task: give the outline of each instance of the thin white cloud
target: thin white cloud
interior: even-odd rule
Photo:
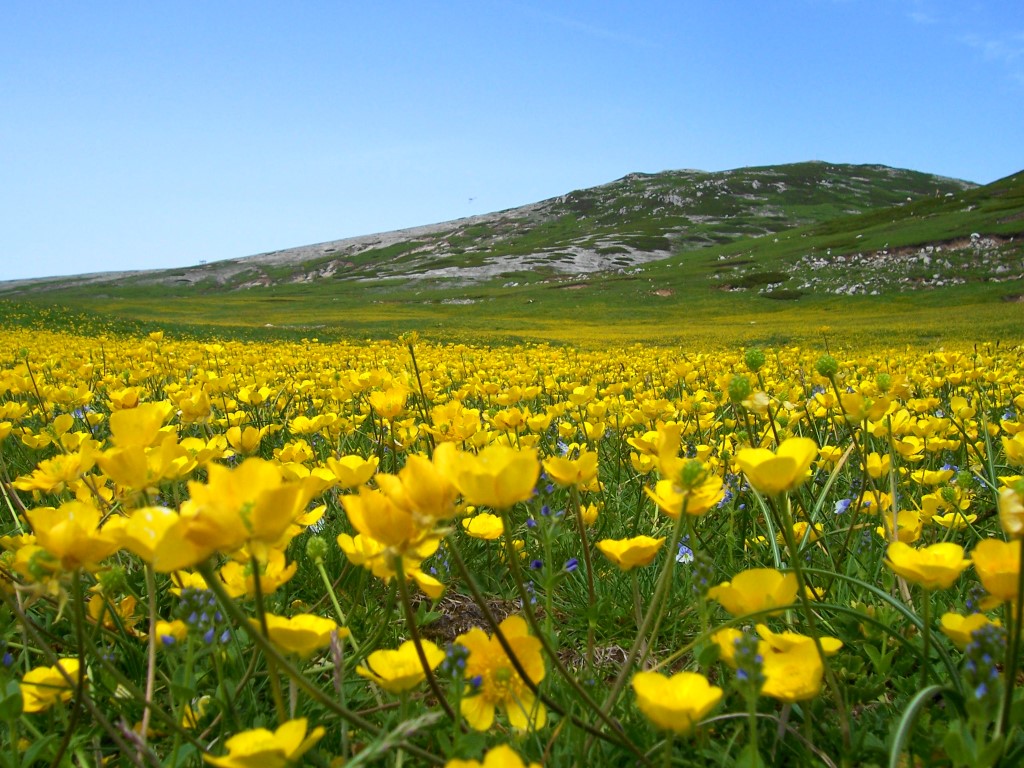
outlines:
[[[988,37],[975,33],[970,33],[960,36],[959,40],[964,44],[977,51],[988,61],[999,63],[1005,67],[1009,76],[1019,84],[1024,86],[1024,33],[1006,34],[994,37]]]
[[[507,6],[546,23],[581,33],[594,38],[601,39],[620,44],[644,48],[657,48],[658,44],[648,39],[619,30],[615,30],[593,24],[581,19],[553,13],[528,5],[520,3],[506,3]]]

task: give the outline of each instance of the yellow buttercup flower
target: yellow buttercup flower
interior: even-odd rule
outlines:
[[[817,444],[811,439],[802,437],[791,437],[782,442],[775,453],[763,448],[750,448],[739,451],[736,456],[736,463],[743,472],[751,486],[764,495],[773,496],[796,488],[805,482],[810,467],[818,454]]]
[[[346,628],[340,626],[333,620],[310,614],[300,614],[290,618],[267,613],[266,620],[268,636],[272,643],[282,649],[302,657],[306,657],[330,644],[332,635],[336,633],[339,638],[349,637],[350,631]]]
[[[764,625],[757,625],[757,631],[762,640],[758,648],[763,661],[762,670],[765,680],[761,690],[762,695],[789,703],[814,698],[820,692],[825,666],[813,638],[791,632],[773,633]],[[843,646],[837,638],[821,637],[819,641],[826,656],[832,656]]]
[[[377,469],[379,462],[378,457],[374,456],[365,459],[358,455],[345,455],[336,459],[330,456],[325,463],[327,468],[335,477],[338,485],[346,489],[358,487],[369,481]]]
[[[204,753],[203,758],[208,763],[226,768],[285,768],[296,763],[325,733],[324,727],[318,726],[307,736],[307,719],[301,718],[288,721],[272,732],[262,727],[242,732],[233,736],[226,741],[227,755],[218,758]]]
[[[501,708],[505,711],[512,726],[517,729],[542,728],[546,721],[546,709],[520,677],[497,637],[489,637],[481,628],[475,628],[456,638],[455,642],[465,647],[470,652],[466,662],[465,677],[476,690],[475,694],[462,698],[461,712],[472,728],[481,731],[489,730],[495,718],[495,708]],[[538,683],[546,676],[540,641],[529,635],[526,622],[521,616],[509,616],[498,627],[507,640],[521,666],[534,684]]]
[[[940,630],[962,651],[972,640],[972,636],[975,631],[990,624],[1001,625],[998,620],[993,621],[984,614],[980,613],[975,613],[964,616],[950,612],[943,614],[940,620]]]
[[[789,606],[795,601],[798,589],[798,581],[795,573],[784,574],[774,569],[756,568],[746,570],[735,575],[731,581],[726,581],[708,590],[707,597],[717,601],[731,614],[738,617],[772,608]],[[782,611],[776,611],[767,615],[777,615]]]
[[[986,590],[992,595],[1002,601],[1014,601],[1018,591],[1018,578],[1020,567],[1020,544],[1015,541],[1006,542],[999,539],[989,538],[978,542],[972,551],[971,556],[975,570]]]
[[[60,702],[69,701],[73,692],[73,686],[77,681],[81,662],[76,658],[59,659],[58,664],[50,667],[37,667],[27,671],[21,681],[20,686],[23,702],[23,712],[28,713],[42,712]]]
[[[998,510],[1000,523],[1005,533],[1012,539],[1019,539],[1024,537],[1024,481],[1021,481],[1010,487],[1004,487],[999,490],[998,503]]]
[[[503,534],[504,530],[502,519],[495,515],[488,513],[478,513],[474,516],[462,519],[461,523],[469,536],[476,538],[486,540],[494,540],[499,538]]]
[[[1024,467],[1024,432],[1019,432],[1011,437],[1003,436],[1002,441],[1007,462],[1015,466]]]
[[[399,415],[405,408],[408,392],[404,387],[395,386],[383,391],[374,391],[369,394],[369,402],[372,407],[382,418],[390,420]]]
[[[499,444],[490,444],[477,455],[462,453],[449,458],[448,469],[454,472],[453,482],[458,487],[467,503],[499,509],[508,508],[531,497],[540,471],[540,465],[534,448],[520,450]],[[438,449],[454,445],[450,443],[443,443]]]
[[[269,427],[258,428],[248,425],[243,428],[239,426],[230,427],[225,434],[225,438],[232,449],[243,454],[252,454],[258,450],[263,439],[269,430]]]
[[[416,521],[409,510],[396,505],[387,494],[360,486],[358,495],[347,495],[342,498],[342,503],[349,520],[357,531],[397,551],[404,551],[417,545],[427,533]]]
[[[664,543],[665,537],[655,538],[647,536],[639,536],[620,540],[607,539],[597,542],[597,548],[623,571],[628,571],[639,566],[645,566],[651,563]]]
[[[535,762],[526,763],[509,745],[499,745],[489,750],[485,755],[483,761],[458,759],[454,758],[447,761],[444,768],[540,768],[540,764]]]
[[[657,672],[641,671],[633,676],[632,685],[637,697],[638,708],[657,728],[683,734],[689,734],[699,722],[720,702],[724,690],[710,684],[703,675],[684,671],[669,677]]]
[[[888,546],[886,563],[891,570],[911,582],[928,589],[945,589],[951,586],[971,563],[970,559],[965,559],[962,546],[951,542],[942,542],[916,549],[901,541],[895,541]]]
[[[680,464],[671,462],[677,470],[672,478],[658,480],[653,491],[645,487],[645,493],[653,500],[660,510],[670,517],[677,520],[684,511],[687,515],[696,516],[702,515],[719,502],[724,496],[722,479],[698,460],[694,459]]]
[[[94,571],[102,560],[114,553],[120,547],[119,530],[121,519],[116,517],[101,528],[102,513],[91,504],[75,500],[64,503],[59,508],[41,507],[28,510],[26,514],[36,536],[36,543],[57,558],[63,570],[72,571],[81,568]]]
[[[368,655],[365,665],[356,667],[357,674],[371,680],[388,692],[397,694],[410,690],[425,680],[426,674],[415,645],[414,641],[405,641],[395,650],[378,650]],[[445,659],[445,652],[429,640],[421,640],[421,646],[430,669],[434,670]]]
[[[583,489],[588,487],[597,478],[598,468],[598,452],[585,450],[575,459],[557,456],[544,459],[543,465],[545,470],[554,483],[564,487],[574,486]]]
[[[896,511],[895,520],[895,536],[893,536],[892,526],[894,521],[892,514],[884,513],[881,517],[883,525],[877,526],[875,530],[878,535],[888,540],[896,540],[908,544],[917,541],[921,536],[924,522],[919,510],[913,509],[905,509]]]
[[[418,525],[429,529],[439,521],[452,517],[455,513],[455,502],[459,491],[443,471],[445,451],[451,449],[441,449],[441,457],[436,462],[419,455],[410,455],[401,471],[397,475],[381,474],[376,475],[377,486],[394,504],[410,513]]]
[[[217,464],[209,465],[207,483],[188,482],[191,499],[182,504],[182,516],[187,518],[187,538],[198,546],[230,552],[249,542],[256,542],[270,546],[277,544],[304,508],[309,499],[308,493],[301,482],[285,482],[278,467],[273,463],[257,458],[249,458],[233,469]]]
[[[119,529],[120,545],[152,565],[157,572],[167,572],[188,568],[201,562],[212,554],[213,549],[200,546],[186,537],[187,524],[176,511],[163,507],[144,507],[134,511]]]

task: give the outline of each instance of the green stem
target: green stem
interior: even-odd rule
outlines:
[[[252,640],[265,656],[269,657],[312,698],[332,713],[374,737],[381,736],[381,728],[340,704],[308,680],[303,674],[281,655],[271,642],[256,628],[251,623],[245,614],[227,593],[222,583],[216,576],[209,560],[196,566],[196,570],[202,575],[223,609]],[[401,741],[402,748],[432,765],[440,765],[444,762],[442,758],[426,750]]]
[[[331,601],[341,625],[347,626],[347,619],[345,614],[341,607],[332,583],[327,573],[322,559],[318,557],[314,563],[320,575],[328,595]],[[358,652],[359,646],[354,636],[350,634],[347,638],[352,645],[354,650]]]
[[[429,688],[444,710],[446,715],[450,720],[458,722],[459,717],[452,708],[438,682],[423,648],[422,641],[409,598],[403,560],[401,556],[395,556],[394,559],[398,591],[407,625],[416,650],[419,661],[424,671]],[[407,698],[402,698],[403,708]]]
[[[1001,712],[996,735],[1009,733],[1014,688],[1016,680],[1021,642],[1022,620],[1022,610],[1024,610],[1024,567],[1020,567],[1024,561],[1024,538],[1020,538],[1018,545],[1018,573],[1017,592],[1012,606],[1013,614],[1011,618],[1010,635],[1008,645],[1007,657],[1004,664],[1004,697],[1001,707]]]
[[[573,506],[579,534],[581,540],[586,571],[588,591],[588,604],[587,659],[588,667],[593,670],[594,664],[595,641],[594,612],[596,602],[593,569],[589,544],[581,508],[578,489],[575,485],[570,488],[570,497]]]
[[[147,593],[149,601],[149,627],[147,667],[144,710],[141,725],[140,737],[142,744],[146,744],[153,705],[152,701],[156,672],[157,634],[156,630],[157,620],[157,599],[155,577],[152,565],[148,561],[145,565],[145,576]]]
[[[250,550],[250,561],[252,565],[255,603],[261,632],[268,642],[270,638],[261,583],[260,562]],[[272,658],[267,657],[267,669],[272,695],[274,701],[279,723],[285,723],[288,719],[277,668]]]
[[[931,619],[930,615],[931,611],[931,593],[926,590],[923,596],[922,603],[922,619],[923,623],[922,634],[923,655],[921,671],[921,679],[920,686],[922,690],[927,686],[930,668],[930,641],[931,637],[930,624]]]
[[[843,739],[844,749],[849,750],[851,746],[850,725],[841,688],[823,649],[817,630],[815,615],[808,596],[807,583],[795,540],[789,493],[784,493],[781,499],[781,527],[790,555],[790,566],[797,577],[798,585],[798,597],[812,638],[824,669],[826,679],[836,699],[840,727]]]
[[[674,552],[676,552],[681,535],[687,505],[684,499],[683,507],[673,526],[666,558],[656,584],[655,591],[644,617],[643,621],[631,646],[628,655],[603,704],[600,711],[607,716],[622,691],[646,637],[665,598],[675,564]],[[649,643],[645,654],[649,649]]]
[[[474,577],[462,557],[453,539],[449,536],[448,545],[452,559],[491,631],[501,646],[515,671],[530,691],[552,711],[568,719],[591,735],[620,746],[625,746],[644,764],[648,763],[643,753],[615,726],[616,738],[605,733],[569,712],[539,688],[523,667],[514,650],[501,629],[488,603],[476,582]]]

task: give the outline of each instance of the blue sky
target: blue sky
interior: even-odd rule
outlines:
[[[0,15],[0,279],[187,265],[501,210],[613,180],[631,172],[689,168],[710,170],[811,160],[892,165],[985,183],[1024,169],[1024,4],[1017,0],[805,0],[695,1],[395,0],[388,2],[235,2],[168,0],[138,3],[5,0]]]

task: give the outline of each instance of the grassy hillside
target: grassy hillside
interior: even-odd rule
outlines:
[[[86,316],[173,326],[199,333],[208,327],[243,335],[389,336],[414,328],[435,337],[538,338],[599,342],[603,339],[807,340],[829,325],[833,333],[889,341],[939,340],[950,337],[1020,338],[1024,313],[1024,248],[1024,173],[983,187],[879,166],[843,166],[809,163],[711,174],[683,171],[651,175],[633,174],[610,184],[484,217],[183,269],[109,278],[0,285],[0,295],[18,301],[30,317],[33,305],[61,305]]]

